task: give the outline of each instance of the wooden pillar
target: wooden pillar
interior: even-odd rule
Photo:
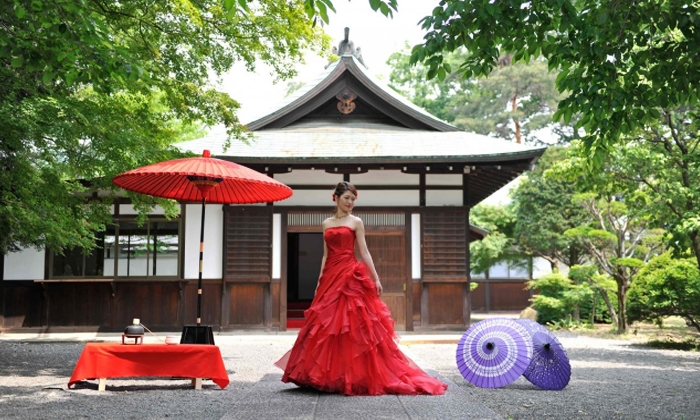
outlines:
[[[413,281],[411,260],[412,254],[412,237],[411,212],[406,210],[405,215],[405,262],[405,270],[406,274],[404,286],[406,313],[406,331],[413,331]]]
[[[419,206],[421,207],[425,207],[426,205],[426,174],[424,173],[420,173],[419,176]]]
[[[5,300],[4,291],[4,270],[5,260],[6,256],[4,254],[0,254],[0,332],[4,327]]]
[[[485,279],[485,280],[483,284],[485,288],[484,291],[484,296],[485,302],[484,304],[485,308],[485,312],[490,312],[491,308],[490,304],[491,294],[491,283],[489,280],[489,274],[488,272],[484,273]]]
[[[279,327],[280,331],[287,331],[287,317],[288,281],[288,236],[287,232],[288,226],[288,215],[287,211],[281,211],[281,225],[280,229],[281,233],[281,243],[280,250],[281,254],[280,263],[280,290],[279,294],[280,304],[279,313],[280,325]]]
[[[469,174],[463,174],[463,204],[466,208],[466,221],[465,219],[466,227],[466,271],[467,281],[464,287],[463,294],[463,324],[468,327],[471,323],[471,294],[470,290],[471,280],[470,251],[470,208],[468,204],[469,202]]]
[[[421,295],[421,327],[425,327],[429,325],[429,294],[428,285],[424,282],[422,282]]]
[[[222,282],[221,287],[222,287],[220,307],[221,309],[220,322],[221,328],[229,327],[230,321],[230,304],[231,300],[229,295],[231,290],[227,285],[226,280],[227,256],[228,252],[227,247],[227,236],[228,224],[227,209],[230,205],[226,204],[222,206],[223,218],[222,252]]]

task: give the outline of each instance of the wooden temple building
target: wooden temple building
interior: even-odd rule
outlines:
[[[373,77],[358,58],[354,47],[347,37],[338,45],[338,58],[316,78],[263,117],[247,124],[255,139],[250,144],[236,143],[224,151],[226,132],[216,127],[205,137],[179,145],[200,155],[207,148],[216,157],[245,165],[291,186],[294,196],[281,202],[246,206],[208,204],[206,212],[202,324],[213,325],[216,332],[244,329],[282,330],[299,327],[314,291],[323,249],[321,222],[333,213],[332,191],[337,181],[350,181],[360,190],[354,213],[365,222],[368,245],[384,287],[383,299],[390,308],[398,330],[462,329],[469,325],[471,309],[520,310],[528,305],[529,292],[523,289],[523,279],[493,278],[479,280],[480,286],[470,294],[469,243],[483,238],[488,233],[469,224],[469,210],[531,167],[545,150],[463,131],[420,109]],[[200,219],[200,203],[182,203],[180,218],[172,221],[153,213],[142,227],[135,223],[136,212],[126,200],[114,206],[114,223],[100,239],[101,248],[88,255],[76,250],[62,255],[32,249],[5,256],[2,265],[0,328],[4,331],[36,330],[120,331],[136,317],[152,330],[176,330],[195,321]]]

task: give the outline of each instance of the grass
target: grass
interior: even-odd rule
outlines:
[[[700,333],[694,328],[687,326],[684,319],[680,317],[666,317],[661,326],[652,323],[636,322],[628,326],[627,333],[618,336],[616,326],[609,324],[597,324],[589,328],[579,328],[575,329],[576,334],[606,339],[625,340],[655,348],[684,350],[693,351],[700,351]]]

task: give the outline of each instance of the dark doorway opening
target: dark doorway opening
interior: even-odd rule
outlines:
[[[288,233],[288,252],[287,259],[288,263],[287,278],[287,328],[300,328],[304,322],[303,312],[309,307],[312,301],[320,272],[320,266],[323,255],[323,238],[321,233]]]

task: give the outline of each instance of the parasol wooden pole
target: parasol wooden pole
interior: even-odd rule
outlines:
[[[196,323],[198,327],[201,323],[201,315],[202,293],[203,262],[204,237],[205,219],[205,208],[206,196],[203,196],[202,201],[201,221],[200,238],[199,263],[198,287],[197,306],[197,319]]]

